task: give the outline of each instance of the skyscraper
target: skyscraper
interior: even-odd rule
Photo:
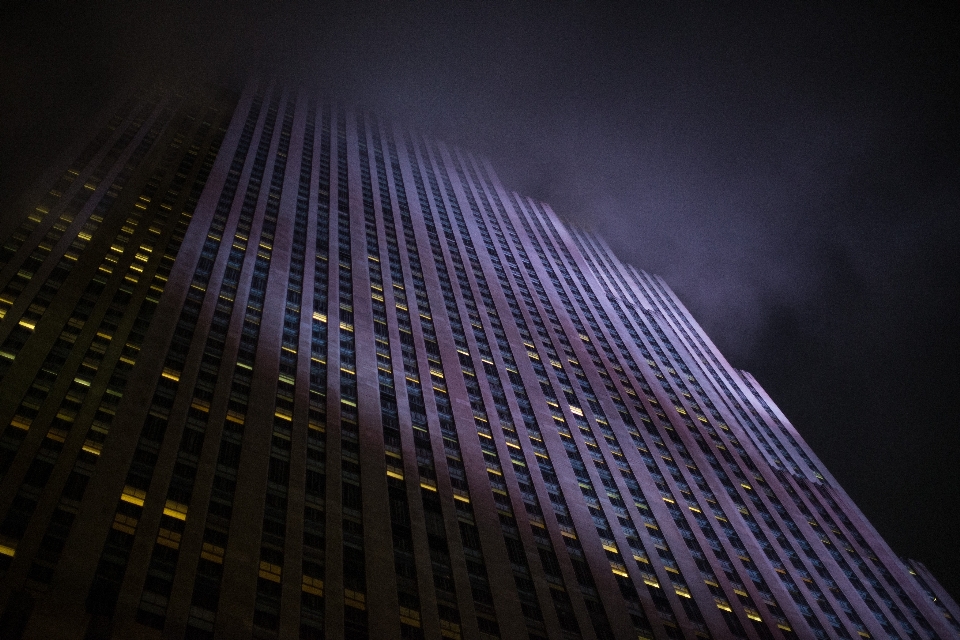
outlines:
[[[960,636],[959,609],[921,564],[899,559],[884,543],[752,377],[730,366],[663,281],[620,262],[599,239],[563,224],[547,205],[505,190],[487,162],[372,116],[265,82],[252,82],[241,92],[144,90],[115,105],[5,234],[0,261],[0,556],[3,637],[86,638],[581,638],[947,638]]]

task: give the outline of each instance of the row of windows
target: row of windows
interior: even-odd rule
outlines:
[[[152,404],[140,434],[138,445],[117,505],[114,523],[107,537],[86,601],[87,611],[97,615],[112,615],[126,571],[130,553],[161,446],[168,428],[171,408],[180,384],[180,377],[196,327],[211,271],[212,261],[218,250],[237,184],[227,181],[216,210],[172,340],[164,362],[164,369],[157,383]],[[141,620],[162,618],[170,591],[183,528],[195,469],[186,466],[187,486],[180,499],[187,498],[187,502],[173,501],[165,502],[161,523],[151,560],[154,574],[146,592],[146,601],[141,600]],[[191,402],[192,421],[181,446],[190,442],[189,430],[204,434],[209,402]],[[229,492],[235,487],[235,480],[225,477],[218,482]],[[247,128],[251,129],[260,105],[256,105],[247,120]],[[238,150],[232,170],[243,163]],[[269,134],[261,138],[261,149],[269,140]],[[270,112],[276,114],[276,105],[271,105]],[[241,139],[241,145],[250,144]],[[210,511],[215,512],[213,501]]]
[[[506,442],[517,442],[517,435],[496,368],[487,365],[492,361],[493,355],[482,327],[466,272],[460,259],[460,252],[441,198],[434,173],[428,163],[427,174],[430,179],[441,223],[445,230],[464,302],[471,320],[476,348],[482,359],[482,369],[486,375],[504,436],[504,444],[494,444],[494,438],[482,404],[475,371],[469,358],[462,362],[465,383],[473,405],[481,447],[486,459],[495,501],[500,511],[501,526],[514,570],[514,575],[528,627],[539,637],[542,614],[528,577],[529,569],[522,555],[514,552],[519,547],[517,518],[528,518],[541,555],[550,559],[557,557],[543,527],[534,524],[544,515],[537,499],[526,501],[534,495],[529,490],[519,503],[525,505],[525,515],[518,515],[513,511],[509,500],[500,500],[501,496],[506,498],[507,486],[500,460],[506,458],[511,460],[510,468],[518,479],[522,496],[524,486],[528,486],[529,479],[522,456],[517,460],[510,454],[500,456],[498,445],[506,451],[514,451],[504,446]],[[558,589],[550,588],[554,609],[561,628],[571,632],[579,632],[579,627],[568,596],[559,575],[554,574]],[[435,230],[430,238],[438,258],[437,262],[455,340],[459,346],[467,347],[449,280],[440,262]],[[447,180],[449,208],[454,214],[462,237],[469,240],[469,233],[466,228],[455,197]],[[489,291],[477,265],[473,265],[482,300],[490,300]],[[575,538],[566,538],[572,554],[582,556]],[[582,587],[592,589],[588,571],[580,571]],[[512,357],[508,349],[501,352],[509,372]],[[502,328],[494,328],[494,336],[502,350]],[[566,511],[566,504],[559,495],[553,507]],[[464,248],[474,262],[475,254],[467,243]],[[528,426],[535,428],[536,424],[531,417]],[[589,600],[587,607],[597,613],[597,606],[591,609]],[[572,562],[587,566],[580,559]],[[549,456],[541,464],[549,464]],[[429,211],[428,205],[423,204],[424,208]]]
[[[113,248],[76,306],[60,338],[69,338],[70,348],[54,346],[27,395],[48,407],[30,424],[31,430],[47,428],[40,451],[28,470],[17,498],[2,525],[8,536],[21,538],[56,465],[72,465],[57,505],[40,540],[40,552],[29,567],[28,579],[31,584],[49,584],[88,481],[95,467],[129,375],[166,282],[166,275],[183,239],[194,206],[217,153],[223,130],[217,130],[201,164],[195,154],[182,154],[186,132],[194,126],[194,120],[187,115],[170,144],[162,162],[142,191],[138,203],[155,199],[162,182],[167,182],[163,197],[141,223],[142,212],[136,206],[114,240]],[[183,158],[176,170],[198,170],[192,188],[181,198],[182,180],[168,178],[176,158]],[[209,136],[212,124],[205,121],[193,134],[194,149]],[[185,207],[175,224],[168,224],[168,216],[177,200]],[[76,367],[73,375],[63,376],[64,359],[73,355],[68,366]],[[127,252],[126,260],[122,262],[124,245],[138,247]],[[145,278],[151,266],[157,268],[152,278]],[[59,386],[52,374],[60,369]],[[65,392],[58,406],[55,399]],[[116,263],[127,264],[125,271]]]
[[[83,209],[90,196],[88,189],[78,193],[69,206],[60,216],[60,222],[52,227],[15,276],[0,295],[0,317],[3,321],[0,328],[9,332],[0,349],[0,380],[5,377],[23,346],[33,334],[45,311],[77,263],[102,223],[105,215],[118,197],[123,186],[150,150],[172,115],[171,109],[164,109],[152,118],[147,117],[157,106],[148,102],[141,110],[140,117],[133,122],[102,161],[98,171],[113,176],[112,184],[102,195],[97,205],[88,215],[76,237],[46,277],[30,288],[36,292],[30,306],[24,310],[19,320],[9,313],[18,296],[32,281],[33,276],[47,260],[68,226]],[[132,143],[146,119],[151,125],[125,163],[117,165],[118,156]],[[114,270],[113,264],[103,264],[98,271],[108,274]],[[111,252],[122,253],[124,244],[111,244]],[[116,263],[116,256],[108,262]]]
[[[850,619],[855,628],[859,631],[867,631],[863,623],[856,614],[850,611],[850,606],[842,592],[835,588],[836,584],[822,566],[821,562],[812,552],[807,550],[809,547],[805,539],[801,537],[798,530],[794,535],[798,538],[798,542],[800,545],[810,557],[809,560],[821,575],[824,581],[829,587],[834,596],[840,603],[841,609],[848,611],[847,615]],[[826,617],[836,629],[839,623],[836,615],[829,606],[830,605],[821,604],[821,608],[825,608],[824,613]],[[758,509],[760,509],[761,515],[765,516],[764,520],[768,520],[768,525],[773,529],[775,534],[780,535],[779,530],[775,528],[777,526],[772,523],[770,515],[765,510],[765,508],[759,500],[756,500]],[[815,588],[812,591],[815,598],[819,603],[823,598],[823,594],[819,589]],[[658,330],[662,341],[664,341],[671,353],[675,353],[668,341],[659,329]],[[749,464],[749,458],[746,457],[746,453],[744,453],[737,443],[734,447],[739,449],[745,462]],[[923,620],[921,627],[927,622],[920,617],[918,612],[914,607],[915,615],[918,621]],[[765,538],[761,532],[759,539],[762,545],[768,545]],[[790,529],[795,531],[796,527],[791,520],[788,520],[786,524],[794,526]],[[651,319],[651,323],[656,329],[659,326]],[[894,606],[894,615],[899,618],[903,616],[896,616],[897,610]],[[703,390],[699,388],[699,385],[695,385],[701,394]],[[725,484],[732,485],[727,479]],[[747,494],[752,498],[753,498],[755,494]],[[793,553],[792,550],[788,550],[788,554]],[[848,573],[848,570],[844,569],[844,573]],[[725,475],[720,478],[722,479],[726,479]],[[912,603],[906,605],[910,608]],[[908,628],[905,624],[903,628],[908,629]],[[726,453],[725,449],[720,452]],[[756,529],[755,525],[750,527]],[[652,340],[652,335],[648,339]],[[837,632],[842,633],[839,629]],[[648,329],[645,333],[649,333]],[[709,404],[709,400],[707,400],[707,404]],[[842,563],[840,567],[844,567]],[[910,602],[908,598],[906,602]],[[713,411],[712,406],[710,411]],[[747,524],[750,524],[749,519]],[[903,626],[903,621],[900,622]],[[721,471],[717,473],[722,473],[722,469]],[[793,562],[796,564],[797,560]],[[889,625],[881,625],[885,626]]]

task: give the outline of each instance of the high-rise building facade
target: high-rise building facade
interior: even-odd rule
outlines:
[[[2,638],[106,638],[633,639],[960,638],[960,610],[922,565],[897,558],[751,376],[730,366],[663,281],[618,261],[599,239],[562,224],[547,205],[506,191],[485,162],[372,116],[261,81],[238,92],[143,91],[110,108],[85,145],[70,154],[23,214],[6,222],[0,256],[0,630]]]

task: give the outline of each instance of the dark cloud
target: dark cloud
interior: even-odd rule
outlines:
[[[0,28],[0,203],[8,203],[95,113],[102,99],[127,83],[174,76],[189,82],[240,80],[251,66],[362,104],[489,157],[509,187],[548,201],[565,218],[601,233],[624,260],[665,276],[735,365],[752,370],[895,550],[926,562],[953,593],[959,593],[960,431],[953,399],[960,396],[958,369],[958,229],[960,170],[958,155],[960,30],[947,5],[913,3],[858,10],[810,2],[772,7],[725,3],[620,7],[612,3],[353,3],[341,8],[325,4],[232,2],[42,3],[10,5]]]

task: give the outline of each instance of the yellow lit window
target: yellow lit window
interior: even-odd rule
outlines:
[[[123,501],[139,506],[143,506],[146,495],[146,491],[127,486],[125,486],[120,499]]]
[[[281,570],[280,566],[271,564],[265,561],[261,561],[259,567],[259,577],[275,582],[280,582]]]
[[[163,512],[164,515],[172,517],[179,520],[185,520],[187,516],[188,506],[171,500],[167,500],[164,507]]]

